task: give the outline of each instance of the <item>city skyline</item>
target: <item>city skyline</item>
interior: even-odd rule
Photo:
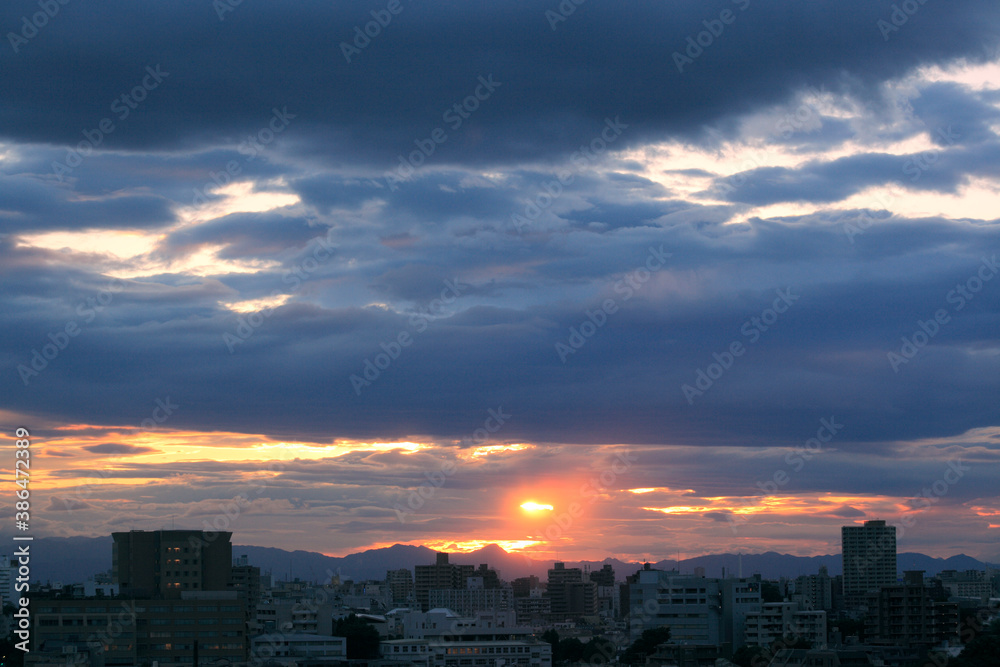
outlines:
[[[0,57],[0,281],[0,448],[13,466],[15,428],[31,433],[31,536],[94,536],[172,526],[232,531],[250,544],[342,555],[402,542],[455,552],[490,543],[539,559],[571,561],[734,552],[815,555],[839,552],[841,527],[878,519],[896,527],[898,550],[1000,562],[1000,262],[1000,8],[971,0],[935,3],[852,0],[812,5],[744,0],[625,5],[531,0],[490,8],[451,2],[296,3],[290,7],[245,2],[55,3],[20,0],[0,8],[6,43]]]

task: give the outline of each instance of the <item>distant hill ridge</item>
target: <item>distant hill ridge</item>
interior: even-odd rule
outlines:
[[[345,580],[384,579],[387,570],[407,568],[435,562],[435,551],[423,546],[397,544],[390,547],[374,549],[339,557],[301,550],[291,551],[269,547],[233,545],[233,557],[246,555],[250,563],[280,579],[294,578],[322,583],[335,573]],[[824,565],[831,576],[841,574],[841,555],[837,554],[807,557],[767,552],[760,554],[712,554],[682,560],[668,559],[650,564],[655,569],[678,569],[686,575],[698,567],[704,568],[707,577],[721,577],[723,568],[729,574],[748,576],[759,573],[765,578],[793,577],[816,573]],[[111,537],[36,538],[32,544],[32,579],[66,584],[81,582],[97,573],[111,569]],[[522,554],[507,552],[497,545],[491,544],[473,552],[450,554],[450,562],[460,564],[486,564],[498,570],[505,580],[534,574],[544,579],[553,562],[534,560]],[[937,558],[918,553],[900,553],[897,557],[898,570],[924,570],[927,576],[933,576],[943,570],[1000,568],[965,555]],[[619,581],[642,567],[642,563],[609,558],[602,561],[564,561],[567,567],[580,567],[598,571],[606,562],[611,564]]]

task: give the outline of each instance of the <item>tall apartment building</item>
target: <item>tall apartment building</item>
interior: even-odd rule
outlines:
[[[119,584],[121,596],[143,598],[180,597],[181,591],[225,590],[229,587],[232,565],[231,532],[221,532],[209,534],[202,531],[186,530],[134,531],[112,533],[114,542],[112,556],[114,583]]]
[[[887,526],[884,520],[871,520],[865,522],[863,526],[843,526],[842,532],[843,592],[848,604],[857,604],[869,590],[896,582],[896,526]]]
[[[241,593],[246,599],[248,619],[248,629],[252,635],[258,633],[262,630],[257,618],[257,609],[261,600],[261,578],[260,567],[249,565],[247,556],[243,555],[233,562],[229,587]]]
[[[393,605],[407,605],[414,592],[414,584],[413,573],[407,568],[401,569],[391,570],[387,571],[386,578],[386,583],[389,589]]]
[[[803,575],[796,578],[794,586],[793,600],[799,602],[803,610],[812,609],[829,611],[833,609],[833,579],[829,575],[826,566],[821,566],[818,574],[812,575]]]
[[[597,615],[598,610],[597,583],[585,578],[583,572],[580,568],[566,568],[563,562],[555,562],[553,568],[548,570],[548,577],[546,589],[546,594],[550,599],[550,607],[553,617],[566,618]]]
[[[935,645],[945,641],[957,643],[959,639],[959,619],[958,602],[933,601],[923,580],[923,571],[906,571],[903,582],[880,586],[879,591],[872,591],[866,596],[869,612],[866,623],[866,633],[868,643],[910,647]]]
[[[215,664],[240,664],[248,658],[248,623],[247,598],[251,591],[254,568],[242,563],[240,584],[233,585],[230,534],[185,530],[150,531],[134,531],[113,534],[113,577],[122,594],[116,599],[100,597],[33,600],[32,660],[74,653],[88,664],[133,666],[158,664],[162,667],[188,666],[198,661]]]
[[[438,553],[436,557],[436,563],[432,565],[419,565],[415,566],[414,586],[416,599],[422,611],[429,611],[429,594],[430,590],[461,589],[466,588],[466,579],[474,573],[475,568],[471,565],[458,565],[449,563],[449,557],[447,553]]]

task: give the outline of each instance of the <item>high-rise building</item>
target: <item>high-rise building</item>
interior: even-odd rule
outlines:
[[[232,557],[231,532],[208,533],[196,530],[133,531],[114,533],[112,558],[114,583],[119,584],[122,596],[151,598],[180,597],[181,591],[223,591],[228,589],[231,581]]]
[[[843,592],[849,604],[855,604],[870,590],[896,582],[896,526],[887,526],[884,520],[871,520],[865,522],[863,526],[843,526],[842,532]]]
[[[824,610],[829,611],[833,609],[833,580],[829,575],[826,566],[821,566],[818,574],[799,576],[795,581],[794,593],[792,599],[799,602],[803,610]]]
[[[247,555],[242,555],[238,560],[234,561],[231,572],[230,588],[239,592],[246,598],[247,606],[248,629],[252,635],[262,631],[257,618],[257,609],[261,600],[261,577],[260,568],[249,564]]]
[[[389,589],[393,605],[406,605],[414,591],[414,584],[413,573],[407,568],[392,570],[387,571],[386,579],[386,583]]]
[[[550,598],[551,614],[565,619],[576,616],[589,616],[596,615],[598,610],[597,584],[589,579],[584,579],[583,571],[579,568],[566,568],[563,562],[555,562],[553,568],[548,570],[548,579],[546,589],[546,595]]]
[[[415,565],[415,578],[414,585],[416,598],[423,611],[429,611],[429,594],[430,590],[461,589],[466,588],[466,579],[474,574],[475,568],[471,565],[449,564],[449,557],[447,553],[437,553],[435,565]]]

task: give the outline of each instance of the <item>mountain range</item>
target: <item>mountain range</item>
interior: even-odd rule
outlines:
[[[244,545],[233,545],[233,558],[246,555],[249,563],[280,579],[298,579],[323,583],[336,574],[343,580],[385,579],[387,569],[412,569],[416,565],[435,563],[436,552],[427,547],[397,544],[389,547],[368,550],[341,557],[329,556],[315,552]],[[723,572],[746,576],[758,573],[768,580],[817,573],[824,565],[831,576],[841,574],[841,555],[837,554],[807,557],[768,552],[757,554],[712,554],[681,560],[662,560],[649,565],[655,569],[678,569],[683,573],[693,573],[695,568],[703,568],[707,577],[721,577]],[[32,580],[66,583],[80,582],[111,568],[112,537],[59,537],[37,538],[32,542]],[[545,580],[552,562],[532,559],[526,555],[507,552],[497,545],[490,544],[476,551],[450,554],[449,561],[458,564],[486,564],[498,570],[502,578],[509,580],[533,574]],[[924,570],[927,576],[933,576],[943,570],[1000,568],[965,555],[937,558],[918,553],[900,553],[897,557],[898,570]],[[566,566],[597,570],[607,563],[611,564],[619,581],[642,567],[640,563],[609,558],[602,561],[565,561]]]

